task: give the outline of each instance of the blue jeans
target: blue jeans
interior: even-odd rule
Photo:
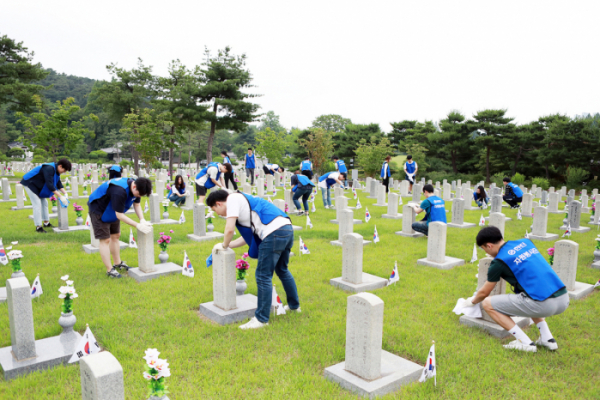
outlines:
[[[301,206],[299,201],[298,200],[301,196],[304,209],[307,213],[309,210],[308,203],[308,199],[309,199],[312,192],[312,186],[310,186],[310,185],[302,188],[297,188],[296,192],[294,192],[293,201],[296,207],[299,211],[301,210]]]
[[[321,187],[320,189],[322,196],[324,206],[332,206],[331,200],[331,196],[330,187],[327,187],[327,189],[325,189]],[[325,196],[325,192],[327,193],[327,197]]]
[[[273,273],[276,273],[281,282],[286,295],[289,308],[293,310],[300,307],[296,284],[294,279],[291,273],[288,269],[289,258],[291,249],[294,243],[294,237],[293,230],[291,225],[286,225],[267,236],[260,244],[259,249],[258,262],[255,275],[258,291],[257,308],[255,315],[260,322],[265,323],[269,321],[270,311],[272,303],[272,283]]]
[[[175,202],[175,205],[180,206],[181,203],[185,204],[186,197],[184,196],[181,197],[173,193],[169,198],[170,201]]]
[[[480,207],[482,207],[485,202],[486,206],[488,203],[488,198],[486,198],[482,200],[475,200],[476,204]]]
[[[419,222],[414,222],[412,225],[412,229],[417,232],[422,233],[426,236],[428,236],[428,227],[427,222],[423,221],[417,221]]]

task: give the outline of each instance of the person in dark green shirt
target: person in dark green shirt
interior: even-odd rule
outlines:
[[[549,329],[544,318],[560,314],[565,311],[569,304],[569,297],[566,287],[552,268],[529,239],[521,239],[505,242],[498,227],[489,226],[481,229],[476,238],[477,245],[494,258],[487,271],[487,281],[474,295],[463,302],[462,307],[471,307],[479,303],[494,321],[512,334],[517,339],[503,347],[531,352],[537,352],[536,345],[545,347],[551,350],[556,350],[558,346]],[[532,319],[540,331],[540,337],[534,344],[510,316],[528,317]],[[513,287],[514,293],[489,296],[501,278]]]

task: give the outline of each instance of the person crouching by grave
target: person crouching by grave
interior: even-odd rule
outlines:
[[[423,187],[423,193],[426,198],[421,204],[420,206],[413,204],[413,208],[417,214],[424,212],[426,213],[425,217],[420,221],[414,222],[412,225],[412,229],[427,236],[428,236],[428,227],[431,222],[440,222],[447,223],[445,207],[445,201],[434,195],[434,187],[430,184],[428,184]]]
[[[282,173],[284,172],[284,168],[279,166],[278,164],[266,164],[263,166],[263,170],[265,174],[275,175],[273,174],[276,172]]]
[[[389,165],[391,158],[390,156],[387,156],[383,164],[380,172],[380,176],[382,179],[382,183],[385,185],[387,194],[389,191],[389,180],[391,176],[391,171]]]
[[[288,304],[283,308],[287,311],[301,312],[296,284],[293,276],[288,269],[289,258],[294,242],[294,236],[291,222],[288,216],[276,206],[263,199],[242,193],[234,193],[230,194],[226,191],[221,190],[210,193],[205,203],[216,213],[226,218],[226,225],[224,233],[224,242],[216,245],[213,250],[221,250],[249,245],[248,253],[250,257],[258,259],[255,275],[258,290],[257,309],[253,318],[247,323],[239,327],[243,329],[249,329],[262,328],[268,324],[272,302],[272,283],[273,273],[277,274],[285,290]],[[241,236],[232,241],[236,226]]]
[[[108,170],[109,180],[122,177],[122,167],[118,165],[112,165]]]
[[[503,183],[505,187],[505,194],[502,199],[512,208],[520,208],[519,203],[522,203],[523,192],[518,186],[511,182],[511,178],[505,177],[503,179]]]
[[[494,258],[488,270],[487,282],[480,288],[474,296],[464,300],[463,307],[469,307],[480,303],[493,320],[513,335],[517,339],[502,347],[509,349],[514,349],[529,352],[536,352],[539,345],[554,351],[559,348],[550,331],[545,318],[563,313],[569,305],[569,297],[566,287],[543,256],[529,239],[521,239],[505,242],[498,227],[489,226],[481,229],[476,238],[477,245]],[[510,317],[512,316],[532,318],[541,333],[535,344]],[[501,278],[513,286],[515,294],[489,295]]]
[[[310,157],[305,157],[303,161],[301,162],[300,167],[301,173],[306,176],[310,181],[313,178],[312,163],[309,158]]]
[[[229,190],[229,183],[230,181],[234,191],[237,191],[238,189],[237,185],[234,178],[234,174],[233,165],[232,168],[230,172],[226,172],[224,175],[224,180],[227,187]],[[231,161],[225,150],[224,149],[221,153],[224,159],[224,164],[230,164],[231,166]]]
[[[489,201],[489,199],[487,195],[483,186],[478,186],[476,190],[473,193],[473,198],[477,205],[481,208],[488,205]]]
[[[101,258],[107,270],[107,276],[111,278],[118,278],[122,277],[116,269],[123,269],[127,271],[129,267],[120,259],[120,225],[121,221],[137,229],[143,233],[151,232],[151,226],[144,218],[143,211],[140,205],[140,198],[152,194],[152,182],[147,178],[142,177],[137,179],[125,178],[116,178],[108,181],[99,186],[90,196],[88,202],[89,213],[95,238],[99,240],[99,250]],[[124,214],[132,207],[141,222],[137,223]],[[111,256],[114,263],[111,265]]]
[[[170,201],[175,203],[174,206],[178,207],[183,204],[185,204],[186,198],[186,186],[181,175],[176,175],[175,182],[170,191],[167,197]]]
[[[224,181],[224,174],[228,172],[231,173],[232,169],[231,164],[223,164],[215,162],[211,162],[196,175],[196,191],[198,198],[197,204],[203,204],[208,190],[216,186],[226,189]]]
[[[298,211],[298,216],[309,215],[309,210],[308,201],[315,185],[309,178],[301,173],[298,169],[291,178],[292,192],[294,193],[293,197],[293,201]],[[301,212],[301,206],[299,200],[301,197],[305,212]]]
[[[24,175],[20,183],[25,189],[32,203],[34,220],[34,224],[38,233],[47,233],[44,229],[44,227],[52,228],[52,226],[49,221],[48,203],[48,199],[55,195],[64,204],[68,204],[68,195],[61,182],[60,175],[71,170],[71,162],[66,159],[61,159],[55,163],[47,163],[36,167]]]
[[[343,188],[344,186],[344,182],[346,179],[346,173],[342,172],[329,172],[319,177],[318,188],[319,186],[322,196],[323,204],[326,209],[330,208],[334,208],[332,205],[330,188],[337,183]]]

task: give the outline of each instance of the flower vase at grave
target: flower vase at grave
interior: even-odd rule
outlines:
[[[77,320],[77,318],[73,315],[73,311],[71,311],[67,313],[61,312],[61,316],[58,321],[59,325],[62,327],[63,331],[61,334],[62,335],[68,336],[73,335],[74,331],[73,328]]]
[[[83,219],[81,216],[78,216],[75,221],[76,221],[76,225],[79,226],[83,225],[84,220]]]
[[[168,208],[169,204],[170,203],[166,201],[162,203],[164,204],[163,205],[164,211],[162,217],[163,215],[163,219],[168,219],[169,217]]]
[[[167,252],[165,251],[161,251],[158,257],[161,263],[167,263],[169,256]]]
[[[245,290],[246,291],[248,286],[246,281],[244,280],[236,280],[236,296],[241,296],[245,294]]]
[[[208,223],[206,227],[207,232],[213,232],[214,228],[214,226],[212,222],[212,220],[210,217],[208,220]]]

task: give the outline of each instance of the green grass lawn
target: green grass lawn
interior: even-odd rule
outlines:
[[[10,211],[14,203],[0,203],[0,236],[8,247],[13,240],[24,254],[23,269],[31,283],[39,272],[44,294],[33,302],[36,340],[60,334],[60,276],[69,274],[80,296],[74,300],[75,329],[82,334],[88,323],[102,348],[111,352],[123,365],[126,399],[148,399],[143,358],[146,348],[157,348],[170,364],[172,376],[167,379],[171,399],[266,399],[351,399],[357,397],[323,378],[324,369],[345,359],[346,300],[349,294],[330,286],[329,279],[341,276],[342,248],[328,244],[337,238],[338,226],[330,223],[336,211],[324,210],[319,193],[316,199],[317,212],[310,216],[315,229],[297,232],[294,251],[298,255],[298,235],[304,240],[312,254],[292,257],[290,267],[298,286],[303,313],[273,317],[265,329],[242,332],[238,324],[222,327],[198,316],[199,303],[212,301],[212,269],[205,268],[205,260],[217,242],[194,243],[185,237],[193,232],[192,211],[186,211],[186,224],[155,227],[153,234],[174,229],[168,252],[172,261],[181,265],[185,249],[195,267],[195,278],[174,275],[139,284],[132,279],[108,280],[98,254],[86,255],[81,247],[90,241],[88,232],[36,235],[29,210]],[[381,242],[364,247],[363,271],[387,278],[398,261],[400,282],[373,292],[385,302],[383,340],[383,349],[423,365],[432,340],[436,340],[437,388],[432,381],[411,384],[385,398],[422,399],[546,399],[553,398],[586,399],[600,398],[600,347],[596,341],[600,336],[598,292],[572,303],[565,313],[547,320],[560,348],[555,353],[541,349],[535,354],[503,350],[502,345],[513,339],[498,340],[479,330],[459,325],[459,317],[451,312],[458,298],[470,296],[476,289],[477,264],[469,264],[446,271],[416,265],[416,260],[426,256],[427,238],[404,238],[393,233],[400,230],[402,222],[380,218],[388,208],[372,206],[376,201],[359,192],[363,210],[355,210],[355,217],[363,219],[366,206],[373,217],[369,223],[354,226],[355,231],[370,241],[376,224]],[[79,366],[71,365],[23,376],[8,383],[0,377],[0,399],[81,399]],[[582,234],[574,233],[571,239],[580,244],[577,281],[593,284],[600,278],[600,271],[590,268],[597,230]],[[477,228],[448,230],[446,255],[470,260]],[[522,238],[532,219],[516,220],[516,210],[503,209],[513,220],[506,223],[507,239]],[[7,304],[0,304],[0,347],[11,346]],[[558,233],[564,215],[550,214],[548,232]],[[132,267],[137,266],[137,250],[125,249],[121,256]],[[253,271],[257,262],[252,259],[247,293],[257,294]],[[477,223],[482,211],[466,211],[465,221]],[[553,243],[535,242],[543,255]],[[10,267],[0,267],[2,281],[10,277]],[[215,220],[215,231],[223,231],[224,219]],[[535,340],[539,336],[536,327],[525,330]],[[291,217],[296,225],[305,226],[305,218]],[[127,242],[130,226],[122,226],[123,239]],[[171,217],[177,220],[181,211],[171,207]],[[69,218],[74,225],[75,214],[71,206]],[[583,225],[587,225],[589,214],[582,214]],[[285,292],[278,290],[285,304]],[[154,251],[158,263],[158,244]],[[239,257],[245,249],[236,250]]]

